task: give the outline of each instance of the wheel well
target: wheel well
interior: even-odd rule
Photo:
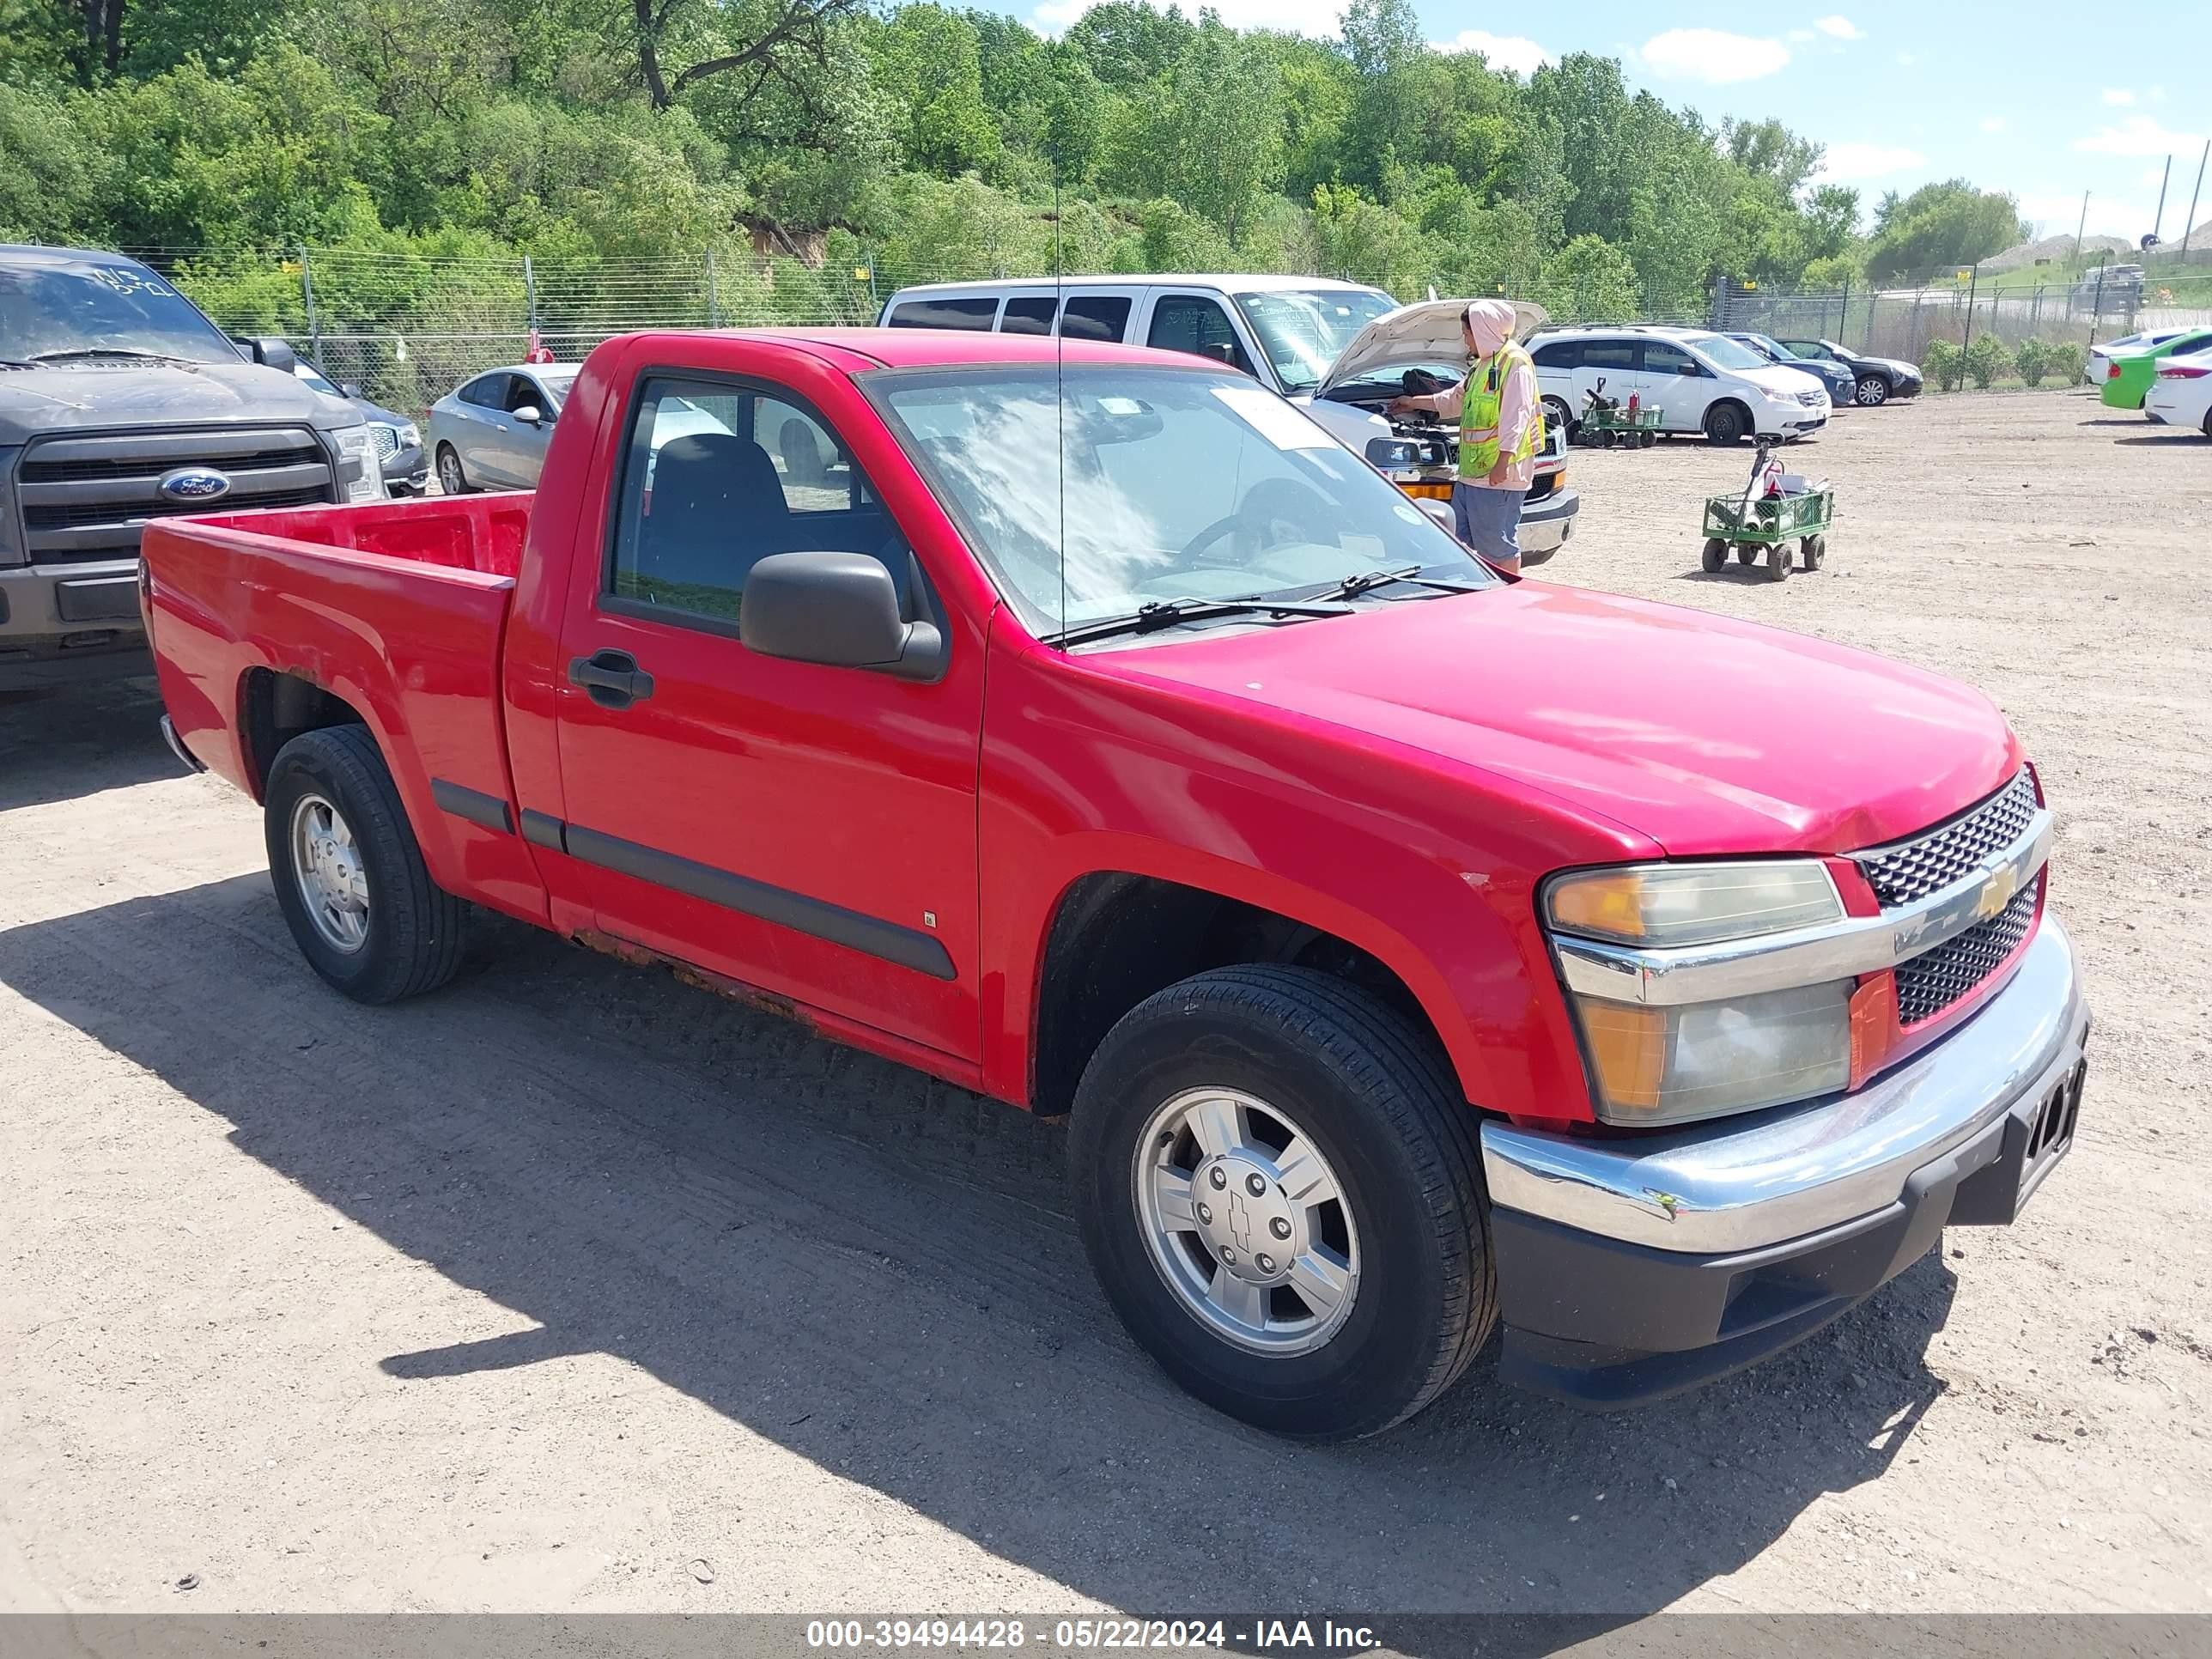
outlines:
[[[1723,407],[1732,408],[1741,416],[1747,432],[1756,432],[1756,419],[1747,404],[1735,396],[1726,396],[1714,399],[1708,407],[1705,424],[1710,425],[1713,412]]]
[[[1428,1016],[1404,981],[1378,958],[1340,937],[1275,912],[1182,884],[1124,872],[1097,872],[1082,878],[1063,896],[1050,931],[1036,1000],[1036,1042],[1032,1060],[1031,1102],[1038,1114],[1054,1116],[1068,1111],[1084,1069],[1102,1040],[1123,1015],[1157,991],[1206,969],[1240,963],[1277,963],[1316,969],[1359,986],[1434,1035]]]
[[[241,695],[241,721],[255,796],[259,797],[270,765],[284,744],[304,732],[338,726],[366,724],[361,714],[349,703],[299,675],[256,668],[247,674]]]

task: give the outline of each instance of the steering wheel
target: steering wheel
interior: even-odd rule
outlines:
[[[1262,479],[1248,491],[1237,511],[1211,523],[1183,546],[1182,556],[1195,563],[1203,551],[1232,532],[1242,530],[1250,533],[1255,552],[1300,542],[1341,545],[1334,512],[1325,498],[1310,488],[1291,479]]]

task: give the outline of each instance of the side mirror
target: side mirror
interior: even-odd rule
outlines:
[[[1237,346],[1232,342],[1222,341],[1211,343],[1199,348],[1195,355],[1225,367],[1237,368]]]
[[[248,341],[248,348],[255,362],[289,374],[295,372],[297,365],[297,358],[293,349],[284,339],[274,337],[255,337]]]
[[[763,656],[832,666],[862,668],[915,680],[935,680],[945,671],[945,647],[940,632],[931,623],[903,620],[891,574],[880,561],[865,555],[843,552],[795,552],[769,556],[755,564],[746,579],[739,609],[739,639],[745,647]]]
[[[357,399],[362,395],[358,382],[349,380],[339,383],[339,391],[341,395],[349,399]]]
[[[523,404],[511,411],[516,420],[533,427],[544,425],[544,413],[538,406],[534,404]]]

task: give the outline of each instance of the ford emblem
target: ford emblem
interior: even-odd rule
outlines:
[[[213,501],[226,495],[231,488],[231,481],[226,474],[210,468],[198,466],[188,466],[173,470],[161,477],[157,484],[158,492],[167,499],[180,501]]]

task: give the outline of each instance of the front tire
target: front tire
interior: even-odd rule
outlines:
[[[1859,377],[1855,385],[1854,401],[1862,407],[1879,406],[1887,402],[1890,393],[1890,386],[1887,380],[1878,374]]]
[[[1734,403],[1723,403],[1716,405],[1708,411],[1704,425],[1708,442],[1716,447],[1729,447],[1739,443],[1750,430],[1751,423],[1747,411]]]
[[[358,1001],[378,1005],[422,994],[451,980],[461,961],[466,908],[431,881],[387,768],[364,727],[345,725],[305,732],[285,744],[270,766],[264,793],[264,832],[275,895],[295,942],[314,970],[334,988]]]
[[[1296,968],[1248,965],[1203,973],[1157,994],[1116,1024],[1087,1066],[1074,1105],[1068,1156],[1085,1246],[1106,1294],[1133,1337],[1188,1391],[1224,1413],[1283,1435],[1327,1440],[1377,1433],[1421,1410],[1457,1378],[1487,1338],[1498,1316],[1474,1119],[1432,1037],[1367,994],[1326,975]]]
[[[1554,397],[1547,397],[1541,399],[1547,427],[1563,432],[1570,444],[1576,441],[1576,425],[1567,404],[1563,399]]]

